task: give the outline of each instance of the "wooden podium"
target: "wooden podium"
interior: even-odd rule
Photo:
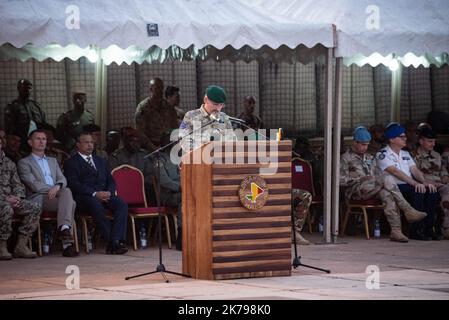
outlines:
[[[291,141],[268,141],[210,142],[195,150],[184,155],[181,173],[183,210],[182,214],[183,242],[182,261],[183,273],[189,275],[193,278],[210,280],[291,275]],[[266,184],[268,197],[262,208],[255,210],[245,209],[240,200],[239,190],[243,179],[255,177],[262,178]],[[275,157],[277,168],[276,174],[260,174],[260,168],[268,168],[270,164],[262,164],[257,157],[262,156]],[[205,154],[212,156],[204,162]],[[254,152],[256,143],[258,152]],[[277,151],[273,151],[272,147],[277,147]],[[239,156],[240,164],[235,158]]]

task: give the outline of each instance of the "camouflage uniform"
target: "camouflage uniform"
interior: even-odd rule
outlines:
[[[36,230],[40,217],[41,209],[41,205],[25,199],[25,188],[19,178],[15,164],[1,153],[0,156],[0,240],[8,240],[12,232],[12,220],[14,213],[23,217],[21,224],[18,229],[19,233],[28,237]],[[6,200],[6,196],[17,196],[21,198],[20,205],[18,208],[13,209],[10,204]]]
[[[5,128],[7,133],[14,133],[20,136],[22,144],[21,145],[22,150],[28,150],[27,140],[30,128],[31,120],[34,121],[37,127],[46,122],[45,113],[41,110],[40,106],[36,101],[29,99],[22,101],[17,99],[8,104],[5,110]]]
[[[95,124],[95,118],[93,114],[88,110],[86,110],[80,114],[74,110],[70,110],[60,115],[57,121],[56,130],[56,137],[65,147],[69,151],[74,149],[76,144],[76,138],[82,131],[83,126],[90,124]]]
[[[247,114],[244,112],[242,112],[239,116],[240,119],[244,120],[246,125],[255,130],[262,128],[263,124],[261,118],[254,114]],[[247,127],[241,126],[241,129],[244,131],[248,129]]]
[[[162,152],[160,159],[161,162],[160,169],[161,201],[164,206],[174,207],[178,207],[177,218],[177,226],[179,231],[182,226],[182,198],[179,167],[171,161],[169,152]],[[156,175],[156,169],[155,172]]]
[[[443,165],[442,158],[439,153],[433,150],[429,152],[424,151],[422,148],[418,148],[413,154],[416,163],[418,168],[423,172],[425,179],[438,183],[441,183],[445,185],[439,187],[438,191],[441,197],[440,205],[444,213],[443,226],[443,231],[444,237],[449,239],[449,174],[445,166]]]
[[[345,194],[347,199],[360,200],[365,200],[375,197],[381,200],[384,207],[384,212],[392,230],[401,230],[401,223],[398,205],[404,205],[404,201],[410,207],[403,197],[392,176],[385,174],[377,174],[375,156],[366,153],[362,157],[349,149],[341,156],[340,175],[340,185],[347,187]],[[364,178],[370,176],[375,178],[363,181]]]
[[[45,148],[45,153],[47,156],[56,158],[59,165],[62,169],[64,162],[71,156],[65,152],[57,148],[53,147],[49,147],[47,146],[46,150]]]
[[[224,123],[215,122],[199,130],[198,129],[205,124],[211,121],[210,116],[204,108],[204,104],[200,108],[187,112],[180,126],[180,137],[184,137],[181,141],[182,149],[186,152],[200,147],[204,143],[211,141],[211,136],[215,140],[217,138],[222,141],[233,141],[237,139],[232,131],[233,127],[229,119],[225,113],[219,111],[218,118],[223,119]],[[194,130],[196,131],[189,135],[187,135]]]
[[[306,219],[309,213],[309,209],[312,201],[312,196],[310,192],[304,190],[298,189],[292,189],[292,209],[295,214],[295,229],[297,232],[301,232]],[[296,200],[300,200],[298,204]]]
[[[160,146],[160,140],[164,132],[178,128],[178,123],[177,114],[174,108],[169,106],[164,98],[159,105],[158,105],[148,97],[138,104],[135,114],[135,124],[136,128],[142,135],[142,144],[145,145],[148,150],[153,151],[155,146],[156,147]]]

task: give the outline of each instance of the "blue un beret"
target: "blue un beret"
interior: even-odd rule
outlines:
[[[353,137],[354,141],[362,143],[369,143],[371,140],[371,135],[367,128],[363,126],[358,126],[354,131]]]
[[[386,129],[385,136],[388,139],[393,139],[400,136],[402,134],[406,132],[405,128],[398,123],[392,123],[394,124],[389,124]]]

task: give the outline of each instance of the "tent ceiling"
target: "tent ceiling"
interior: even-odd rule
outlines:
[[[337,29],[336,57],[351,57],[357,54],[361,54],[367,57],[374,53],[378,53],[384,57],[394,53],[398,56],[404,56],[408,53],[412,53],[418,56],[429,55],[433,57],[437,57],[449,52],[449,8],[447,0],[395,0],[337,0],[333,1],[321,0],[248,0],[249,4],[256,12],[270,12],[279,17],[295,21],[334,24]],[[377,19],[378,23],[378,29],[373,28],[372,18]]]
[[[2,25],[0,33],[0,45],[9,44],[17,48],[25,46],[28,53],[45,54],[30,50],[29,45],[47,50],[47,46],[56,44],[65,47],[75,45],[81,48],[87,48],[93,45],[97,48],[106,49],[113,45],[116,52],[122,48],[141,59],[144,55],[169,56],[175,57],[186,56],[192,58],[195,52],[202,56],[212,56],[220,50],[231,51],[239,51],[232,54],[225,54],[228,59],[238,57],[252,57],[259,51],[264,55],[292,56],[297,50],[304,54],[304,49],[318,46],[333,47],[333,30],[331,24],[316,24],[312,22],[294,22],[282,17],[273,17],[267,12],[262,12],[248,7],[245,0],[186,0],[116,1],[96,0],[94,5],[90,0],[67,1],[20,0],[18,1],[1,1],[0,6]],[[66,12],[68,6],[75,4],[79,10],[79,29],[71,29],[66,26],[67,21],[73,22],[71,8]],[[148,24],[152,24],[153,34],[147,30]],[[279,54],[275,52],[279,47],[283,53]],[[154,28],[157,24],[157,36]],[[129,62],[128,58],[121,61]],[[159,61],[164,59],[155,58]]]

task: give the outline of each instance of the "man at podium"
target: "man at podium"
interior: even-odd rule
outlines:
[[[187,112],[184,117],[180,125],[179,131],[180,137],[184,137],[181,141],[181,146],[184,152],[187,152],[193,150],[210,141],[231,141],[236,140],[231,122],[229,118],[225,113],[221,111],[225,106],[226,98],[226,91],[221,87],[216,85],[212,85],[207,88],[203,99],[203,103],[200,108]],[[211,121],[213,122],[201,129],[201,127]]]

